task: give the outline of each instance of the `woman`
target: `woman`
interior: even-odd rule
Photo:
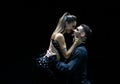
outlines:
[[[56,28],[52,35],[51,36],[49,48],[45,56],[49,57],[52,55],[50,54],[55,54],[56,55],[58,60],[61,60],[63,58],[64,59],[68,59],[70,56],[75,47],[80,43],[80,40],[77,38],[75,38],[75,40],[72,45],[69,49],[70,50],[67,50],[66,45],[65,39],[64,36],[65,33],[71,33],[75,28],[77,23],[76,19],[77,20],[76,16],[70,14],[66,12],[65,12],[61,18],[60,18]],[[53,41],[56,41],[59,46],[58,45],[59,49],[59,50],[55,48],[54,44],[53,46]]]
[[[45,70],[49,70],[49,66],[50,68],[52,64],[51,62],[56,62],[53,60],[58,60],[63,61],[67,60],[70,56],[75,47],[80,44],[80,39],[77,38],[75,34],[74,39],[74,41],[72,45],[69,49],[68,51],[66,45],[66,44],[64,36],[65,33],[72,33],[70,32],[74,31],[75,28],[77,23],[76,18],[77,20],[76,16],[70,14],[66,12],[65,12],[59,20],[59,21],[56,28],[51,36],[50,40],[50,44],[48,49],[45,55],[36,59],[37,67],[42,69]]]
[[[52,77],[54,80],[54,76],[55,78],[57,77],[53,75],[55,75],[53,70],[54,68],[54,64],[57,56],[57,60],[64,61],[69,58],[72,52],[76,46],[80,44],[80,40],[75,36],[73,37],[75,38],[73,43],[71,47],[70,47],[68,51],[66,45],[66,44],[64,36],[65,33],[71,33],[75,28],[77,23],[76,18],[77,20],[76,16],[70,14],[66,12],[60,17],[60,18],[56,28],[51,36],[50,40],[50,44],[48,49],[46,55],[43,56],[38,58],[35,61],[35,66],[37,71],[38,69],[38,73],[40,70],[40,77],[42,73],[43,74],[45,78],[42,78],[46,80],[47,77],[51,79]]]

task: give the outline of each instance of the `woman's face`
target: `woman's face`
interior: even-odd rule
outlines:
[[[77,22],[75,21],[71,23],[70,24],[66,23],[66,27],[65,30],[66,28],[66,33],[70,33],[75,29]]]

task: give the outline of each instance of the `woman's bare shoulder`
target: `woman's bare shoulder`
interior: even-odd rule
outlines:
[[[58,33],[55,35],[55,39],[60,39],[64,38],[63,34],[62,33]]]
[[[54,33],[53,35],[52,33],[51,39],[52,39],[56,40],[64,37],[62,33]]]

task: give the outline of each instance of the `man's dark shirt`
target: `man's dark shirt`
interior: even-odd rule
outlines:
[[[60,79],[60,81],[64,81],[60,83],[69,84],[90,84],[88,80],[87,82],[87,66],[88,54],[87,50],[85,46],[85,44],[81,43],[83,44],[81,44],[75,48],[72,54],[71,53],[71,57],[66,61],[68,62],[57,61],[56,67],[56,71],[59,71],[57,72],[58,76],[58,79]]]

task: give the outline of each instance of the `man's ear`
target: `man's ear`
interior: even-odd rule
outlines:
[[[85,32],[81,32],[81,37],[84,37],[85,36]]]

